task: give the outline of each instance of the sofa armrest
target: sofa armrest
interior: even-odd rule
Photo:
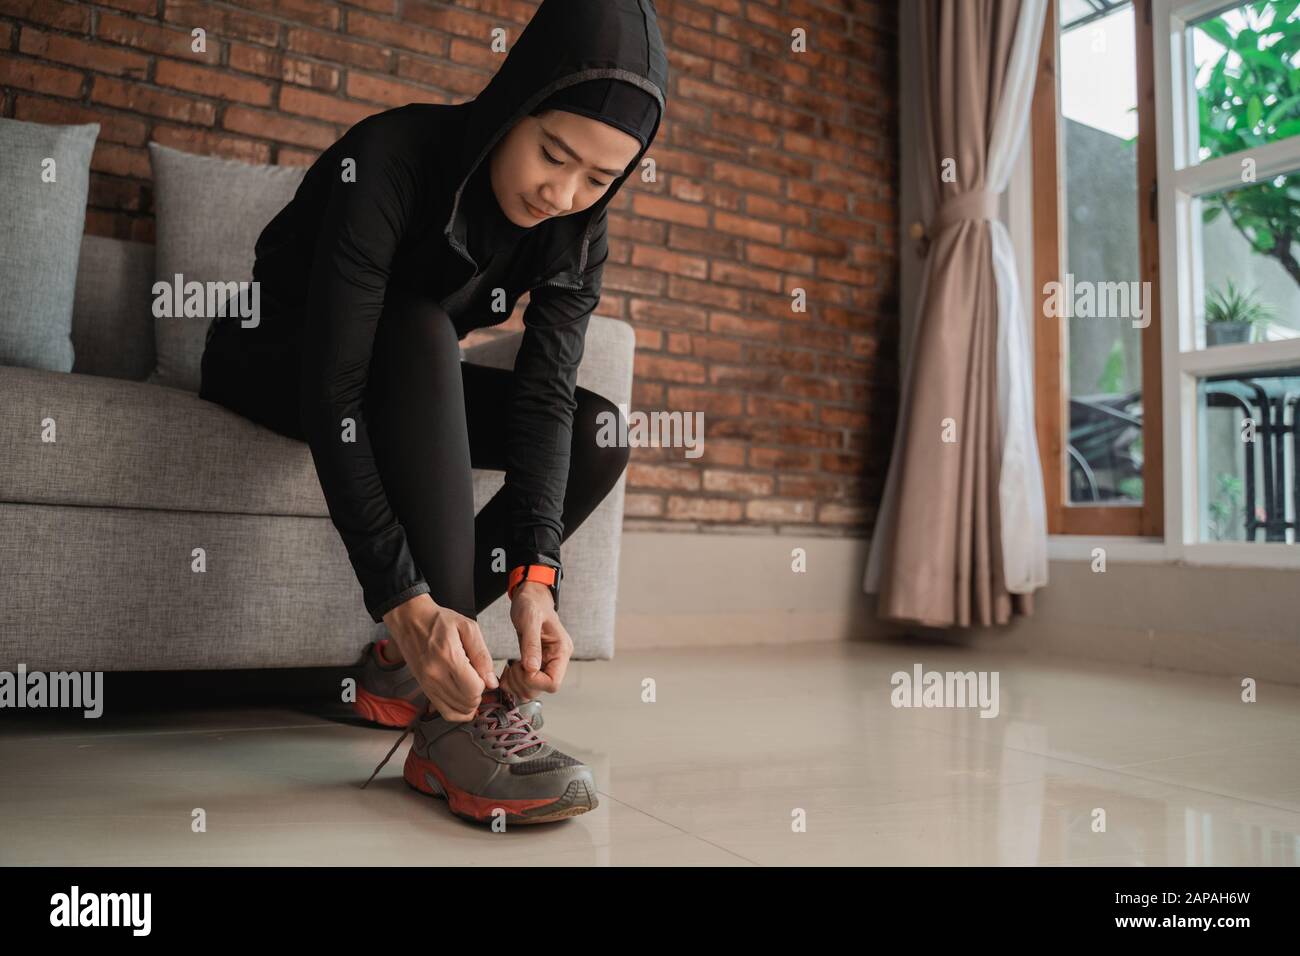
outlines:
[[[522,332],[513,332],[480,343],[469,348],[462,348],[462,361],[483,366],[504,369],[512,369],[522,338]]]
[[[574,660],[605,660],[613,657],[617,589],[623,515],[625,475],[621,475],[614,488],[562,545],[561,556],[566,572],[561,616],[574,644]],[[630,406],[636,338],[631,326],[623,320],[593,315],[588,328],[576,384],[618,405]],[[494,602],[478,619],[494,656],[507,657],[517,653],[517,641],[509,616],[509,601]],[[515,332],[465,350],[464,361],[511,370],[523,335]],[[502,486],[503,475],[494,472],[491,478],[475,478],[476,511]]]
[[[635,334],[627,321],[593,314],[589,324],[577,381],[578,385],[603,396],[615,404],[630,404],[635,346]],[[463,350],[463,361],[495,368],[512,369],[524,333],[514,332]]]

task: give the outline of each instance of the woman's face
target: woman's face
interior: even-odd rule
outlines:
[[[573,215],[595,204],[640,152],[640,141],[624,131],[585,116],[560,110],[551,110],[536,116],[523,117],[497,145],[490,158],[490,177],[497,203],[509,219],[518,226],[533,227],[555,216]]]

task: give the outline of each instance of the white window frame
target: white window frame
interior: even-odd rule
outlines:
[[[1165,483],[1164,552],[1167,559],[1199,565],[1236,565],[1300,569],[1300,543],[1264,542],[1198,542],[1201,487],[1196,379],[1209,373],[1242,372],[1300,363],[1300,339],[1196,348],[1196,318],[1201,306],[1200,253],[1192,217],[1195,197],[1242,185],[1241,160],[1255,159],[1257,181],[1300,168],[1300,136],[1200,163],[1195,162],[1198,125],[1195,98],[1188,95],[1192,65],[1192,35],[1188,24],[1209,15],[1242,6],[1240,0],[1154,0],[1152,7],[1158,167],[1158,218],[1160,254]]]

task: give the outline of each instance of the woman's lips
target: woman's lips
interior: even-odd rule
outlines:
[[[524,203],[530,214],[537,218],[549,218],[549,215],[539,210],[525,199],[523,199]]]

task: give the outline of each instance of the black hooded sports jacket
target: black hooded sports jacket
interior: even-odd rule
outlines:
[[[302,348],[301,418],[332,521],[343,539],[373,620],[427,588],[383,490],[365,424],[363,404],[372,346],[388,287],[399,287],[437,301],[453,320],[458,334],[507,321],[520,295],[529,290],[522,341],[515,364],[516,394],[507,430],[506,486],[512,522],[507,569],[528,563],[560,564],[563,501],[568,476],[576,378],[591,312],[598,303],[607,248],[607,205],[646,154],[644,148],[591,208],[544,221],[526,233],[512,254],[495,256],[486,267],[474,261],[466,245],[467,228],[460,200],[467,180],[506,131],[556,90],[587,80],[616,77],[654,95],[660,107],[651,143],[662,119],[668,70],[653,0],[544,0],[487,85],[473,101],[455,105],[414,103],[368,117],[352,127],[310,167],[292,201],[269,223],[258,239],[253,274],[273,320]],[[490,310],[494,288],[505,289],[506,311]],[[355,421],[355,442],[341,441],[343,419]],[[351,159],[356,176],[344,175]]]

